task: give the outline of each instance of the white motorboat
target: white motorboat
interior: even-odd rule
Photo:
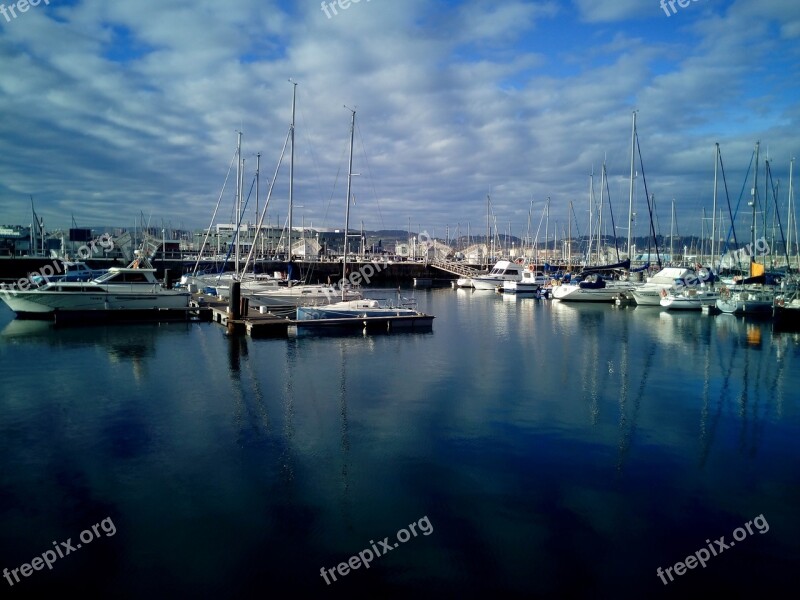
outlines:
[[[651,277],[649,277],[645,283],[634,288],[631,293],[637,305],[656,306],[660,306],[660,302],[662,298],[661,290],[667,290],[675,285],[676,280],[685,281],[687,277],[694,276],[694,270],[677,267],[668,267],[661,270]]]
[[[507,281],[502,285],[504,293],[514,293],[518,294],[527,293],[536,293],[549,283],[549,278],[541,271],[534,271],[533,265],[529,265],[522,273],[521,280],[517,281]]]
[[[98,315],[112,311],[146,311],[158,309],[173,309],[188,308],[190,296],[189,291],[164,288],[155,276],[155,269],[143,258],[137,258],[127,267],[112,267],[103,275],[87,282],[63,281],[50,281],[38,287],[25,289],[15,288],[4,288],[0,293],[0,297],[19,318],[49,319],[58,313],[72,316],[83,315]]]
[[[666,289],[661,292],[662,298],[659,304],[669,310],[702,310],[703,306],[715,306],[719,296],[719,291],[702,283],[699,287],[686,287]]]
[[[494,266],[488,274],[478,275],[472,278],[473,286],[476,290],[489,290],[493,291],[511,281],[521,281],[524,269],[523,265],[505,260],[500,260]]]
[[[620,293],[629,293],[634,288],[634,284],[630,282],[607,279],[596,273],[587,276],[583,281],[578,282],[562,283],[552,288],[552,298],[563,301],[604,302],[614,302]]]

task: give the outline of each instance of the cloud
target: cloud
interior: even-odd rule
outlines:
[[[350,108],[357,110],[354,192],[358,200],[353,219],[369,228],[406,228],[409,219],[427,230],[484,225],[487,193],[499,221],[522,233],[532,197],[537,213],[551,196],[552,218],[566,223],[570,207],[588,203],[589,174],[607,160],[614,211],[627,211],[631,111],[636,108],[648,190],[664,208],[675,197],[682,231],[698,229],[703,206],[710,206],[714,142],[721,142],[732,189],[740,189],[756,139],[769,146],[776,176],[786,180],[798,117],[797,38],[798,9],[784,2],[697,2],[673,17],[646,12],[641,3],[577,2],[574,12],[552,2],[362,1],[328,19],[317,3],[291,4],[251,0],[178,2],[88,1],[78,4],[41,6],[0,27],[0,97],[4,117],[0,122],[0,208],[4,222],[27,223],[29,194],[49,223],[67,225],[72,214],[80,224],[130,224],[142,213],[175,226],[201,228],[208,224],[236,144],[236,130],[243,131],[246,181],[252,181],[257,151],[261,153],[262,193],[276,166],[291,118],[291,78],[298,82],[295,169],[297,218],[332,227],[342,225]],[[287,211],[288,170],[285,161],[268,212],[273,223]],[[231,218],[233,183],[226,188],[224,221]],[[586,231],[587,206],[576,214]],[[643,201],[641,181],[637,179],[637,200]],[[253,199],[247,217],[255,221]]]

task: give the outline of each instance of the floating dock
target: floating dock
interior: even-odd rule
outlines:
[[[396,316],[363,317],[303,320],[295,320],[295,307],[291,306],[270,307],[262,313],[263,307],[250,307],[246,297],[240,305],[240,315],[234,315],[230,312],[228,303],[211,296],[196,293],[190,302],[192,310],[208,310],[209,319],[226,327],[230,333],[246,334],[254,338],[285,338],[305,335],[353,333],[430,332],[434,316],[425,314]]]

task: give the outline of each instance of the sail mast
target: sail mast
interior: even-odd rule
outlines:
[[[711,268],[715,268],[715,262],[717,255],[715,251],[716,223],[717,202],[718,184],[718,176],[719,154],[720,152],[719,143],[715,143],[715,158],[714,179],[713,202],[712,216],[711,263]]]
[[[343,273],[342,279],[343,283],[346,279],[347,271],[348,238],[350,209],[352,173],[354,131],[356,110],[348,109],[352,112],[351,121],[349,159],[347,186],[346,211],[345,219],[344,238]],[[345,300],[346,289],[345,285],[342,285],[342,300]]]
[[[629,193],[629,210],[628,225],[627,248],[628,258],[631,259],[631,242],[632,234],[633,212],[634,174],[635,176],[634,167],[636,128],[636,109],[632,113],[631,155]]]
[[[237,276],[239,275],[240,259],[240,244],[239,233],[241,209],[242,185],[242,169],[241,144],[242,132],[239,130],[237,137],[237,180],[236,203],[236,216],[234,222],[234,226],[236,230],[234,234],[235,246],[235,272]]]
[[[290,263],[292,259],[292,230],[293,208],[293,192],[294,170],[295,134],[295,121],[296,91],[297,83],[290,79],[288,81],[293,84],[292,105],[292,110],[290,130],[290,139],[291,143],[290,152],[290,163],[289,174],[290,178],[289,185],[289,203],[288,226],[288,248],[287,256]],[[291,278],[289,277],[288,285],[291,286]]]
[[[793,216],[793,174],[794,156],[790,161],[789,188],[788,216],[787,219],[787,272],[791,272],[790,258],[791,254],[791,239]]]
[[[752,207],[751,239],[750,254],[751,257],[750,262],[754,262],[752,256],[755,246],[756,224],[757,185],[758,165],[759,151],[760,141],[756,143],[755,152],[754,186],[751,191],[752,199],[751,203]],[[747,273],[750,275],[751,271]]]

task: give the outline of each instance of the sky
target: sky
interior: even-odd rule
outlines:
[[[768,158],[782,221],[787,220],[790,162],[797,152],[800,111],[800,5],[794,0],[683,0],[662,6],[659,0],[489,1],[428,0],[294,1],[246,0],[42,0],[24,10],[6,1],[0,15],[0,224],[30,224],[30,197],[46,228],[107,225],[132,226],[143,216],[151,225],[190,229],[207,228],[219,199],[218,223],[234,220],[235,172],[229,172],[241,130],[246,196],[254,179],[258,152],[260,156],[259,212],[263,209],[270,180],[278,170],[264,223],[284,224],[288,209],[289,151],[278,165],[291,123],[293,81],[296,85],[293,224],[339,229],[344,223],[351,110],[355,110],[352,227],[423,230],[440,237],[486,232],[487,196],[493,229],[522,237],[545,229],[589,233],[590,181],[594,189],[592,223],[602,205],[605,233],[612,233],[608,209],[613,209],[617,236],[627,236],[633,110],[638,136],[633,235],[645,235],[649,226],[645,187],[654,200],[658,233],[670,234],[673,200],[678,234],[709,232],[714,193],[715,143],[719,143],[726,180],[719,175],[718,206],[727,210],[724,182],[743,237],[749,236],[748,196],[754,174],[746,175],[759,141],[759,203],[766,198],[764,166]],[[256,222],[255,190],[245,210],[245,221]],[[605,160],[609,183],[601,205],[601,169]]]

